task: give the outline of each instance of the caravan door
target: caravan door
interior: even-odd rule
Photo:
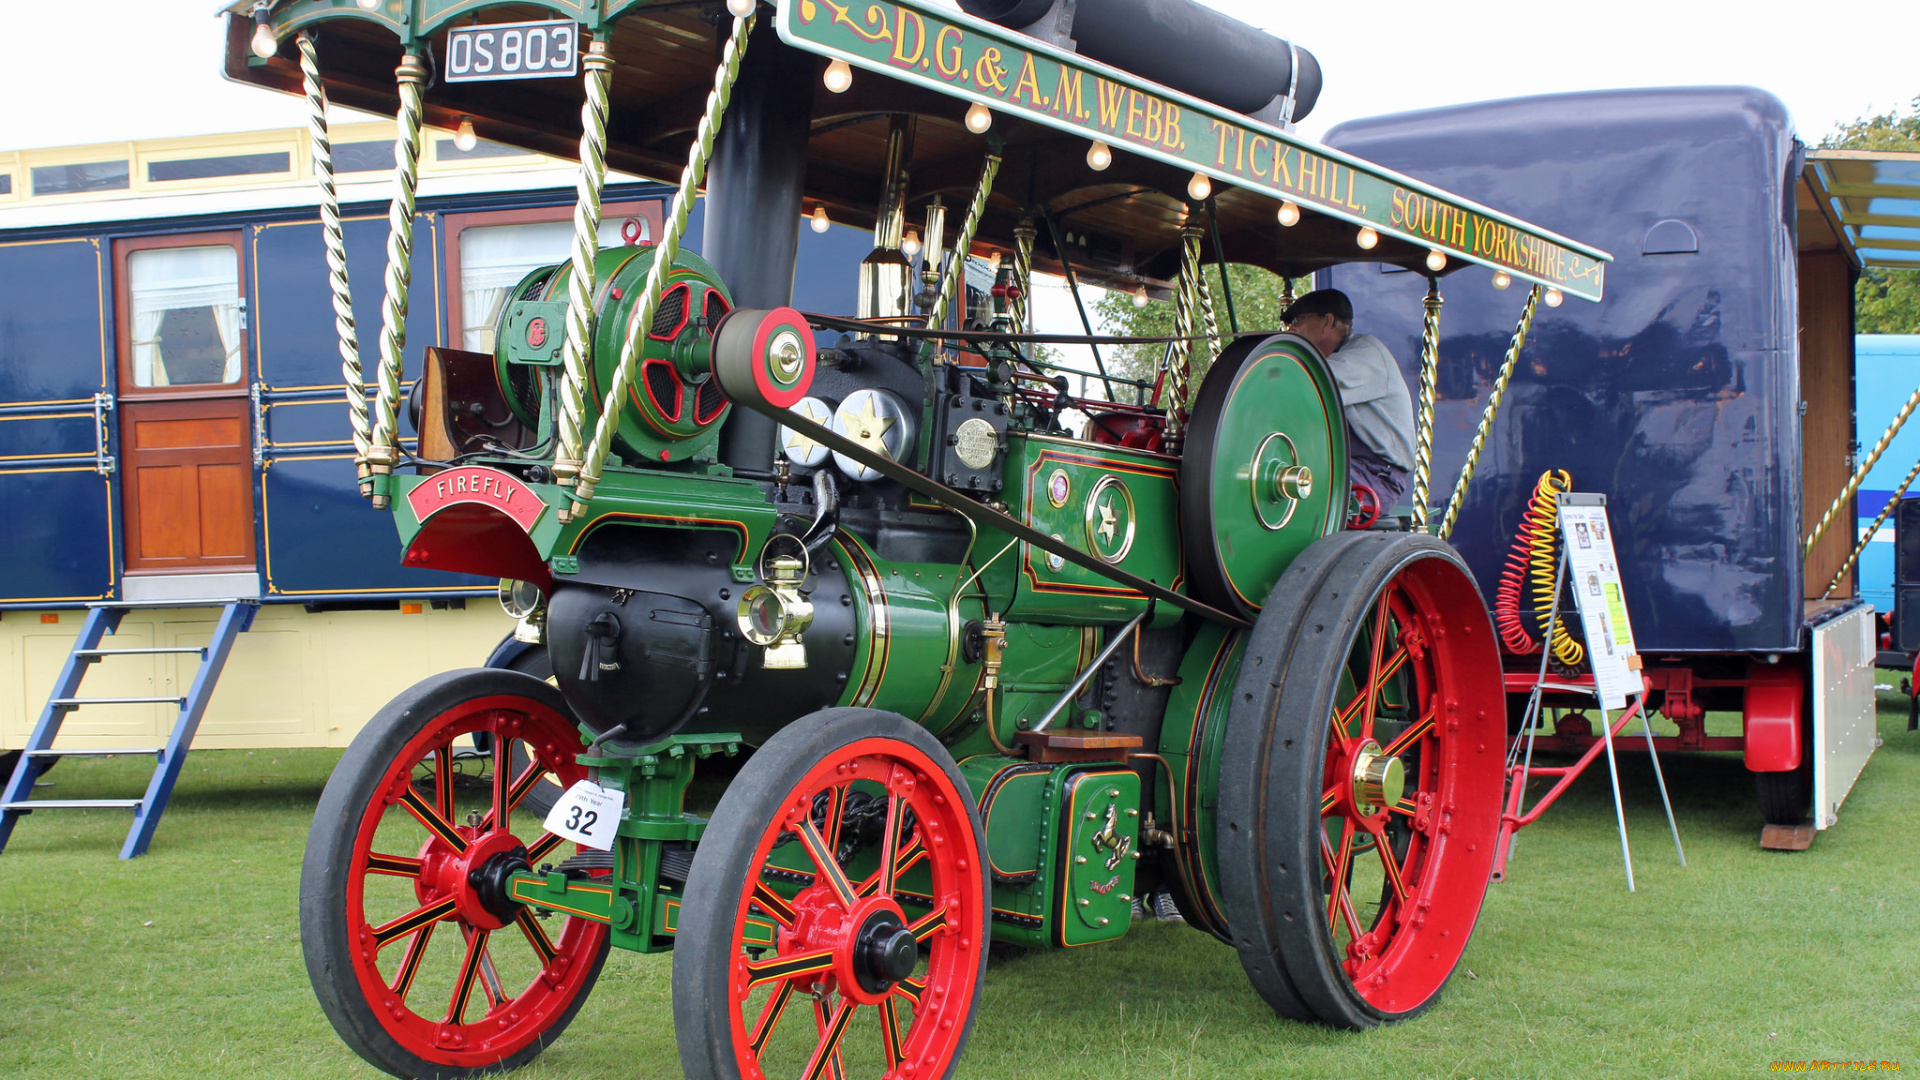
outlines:
[[[250,404],[239,232],[221,232],[132,239],[116,242],[120,421],[125,477],[125,598],[132,600],[181,600],[258,596],[251,458]]]

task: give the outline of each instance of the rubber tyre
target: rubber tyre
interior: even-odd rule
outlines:
[[[596,945],[583,953],[587,966],[573,995],[529,1045],[484,1064],[454,1065],[431,1060],[398,1041],[366,998],[355,971],[346,897],[352,887],[356,846],[364,818],[380,797],[383,785],[404,749],[443,715],[481,698],[520,698],[565,717],[565,706],[556,688],[521,673],[497,669],[465,669],[434,676],[406,690],[376,714],[355,738],[329,779],[318,803],[302,867],[299,910],[303,951],[310,981],[325,1014],[343,1041],[369,1063],[395,1076],[428,1080],[451,1080],[503,1072],[528,1063],[562,1034],[588,996],[608,953],[608,935],[599,927]]]
[[[1435,1002],[1472,932],[1488,882],[1500,810],[1505,713],[1496,640],[1470,572],[1450,546],[1424,535],[1357,530],[1325,538],[1308,549],[1282,575],[1249,635],[1227,720],[1225,742],[1249,752],[1222,756],[1217,844],[1223,904],[1233,942],[1254,988],[1281,1016],[1357,1031],[1417,1016]],[[1428,673],[1426,702],[1458,726],[1434,724],[1397,753],[1432,780],[1408,779],[1412,804],[1426,797],[1427,816],[1406,815],[1421,836],[1418,864],[1402,855],[1401,872],[1410,876],[1409,910],[1430,899],[1438,910],[1401,922],[1381,916],[1375,926],[1390,926],[1375,964],[1340,952],[1327,910],[1333,879],[1323,847],[1327,792],[1340,792],[1342,781],[1329,781],[1330,719],[1366,618],[1391,585],[1413,613],[1396,619],[1397,633],[1418,623],[1428,659],[1407,660],[1403,670]],[[1348,962],[1358,964],[1372,1001],[1349,975]],[[1377,811],[1383,833],[1397,820],[1392,811]],[[1360,848],[1345,865],[1351,881]],[[1438,813],[1452,799],[1451,817]]]
[[[1755,776],[1758,806],[1764,821],[1767,825],[1797,826],[1809,821],[1812,798],[1811,748],[1803,751],[1802,764],[1794,769],[1776,772],[1756,772]]]
[[[736,1052],[734,975],[736,963],[745,962],[736,937],[736,919],[751,866],[766,856],[760,853],[776,819],[819,764],[871,739],[903,745],[903,755],[925,761],[944,775],[943,789],[956,799],[969,831],[967,861],[958,864],[963,874],[978,876],[978,915],[958,927],[961,965],[954,976],[966,984],[964,1022],[954,1023],[958,1035],[946,1035],[944,1067],[936,1073],[916,1071],[914,1076],[942,1080],[953,1075],[973,1027],[989,954],[991,882],[988,877],[984,832],[974,799],[946,748],[922,727],[897,714],[861,708],[831,708],[810,714],[787,726],[759,748],[724,793],[699,844],[686,887],[673,960],[673,1012],[681,1064],[687,1080],[741,1080],[743,1073]]]

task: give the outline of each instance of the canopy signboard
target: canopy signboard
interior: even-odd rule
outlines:
[[[960,12],[934,8],[925,0],[779,0],[777,29],[789,44],[1054,128],[1094,138],[1235,185],[1355,223],[1590,300],[1601,299],[1608,255],[1377,166]]]

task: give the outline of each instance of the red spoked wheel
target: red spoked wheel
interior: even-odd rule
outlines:
[[[1363,484],[1353,484],[1351,488],[1351,504],[1353,511],[1347,520],[1346,527],[1352,530],[1362,530],[1370,528],[1377,522],[1383,511],[1379,495],[1370,487]]]
[[[586,998],[608,953],[607,927],[591,920],[536,912],[505,898],[507,875],[542,863],[562,846],[522,804],[528,793],[545,780],[567,786],[587,775],[576,760],[583,744],[557,690],[529,676],[506,670],[467,670],[434,677],[409,689],[380,712],[356,738],[330,778],[316,811],[302,872],[301,928],[308,973],[324,1010],[344,1041],[371,1064],[398,1076],[444,1078],[485,1074],[523,1065],[559,1036]],[[488,753],[467,751],[477,733],[491,738]]]
[[[725,793],[698,848],[682,905],[674,957],[674,1013],[683,1070],[690,1080],[760,1080],[771,1077],[939,1080],[952,1074],[971,1028],[987,957],[988,911],[981,828],[973,799],[945,748],[923,729],[895,713],[843,708],[823,710],[790,725],[760,748]]]
[[[1277,1011],[1294,1018],[1359,1029],[1413,1016],[1431,1005],[1452,973],[1478,918],[1490,874],[1502,792],[1504,700],[1493,631],[1475,582],[1453,549],[1425,535],[1350,532],[1320,541],[1289,568],[1250,634],[1225,738],[1250,753],[1222,758],[1218,835],[1222,884],[1232,936],[1254,985]]]

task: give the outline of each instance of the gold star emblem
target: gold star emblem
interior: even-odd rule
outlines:
[[[864,448],[885,457],[892,457],[885,444],[884,436],[895,424],[895,418],[881,415],[876,410],[877,398],[870,394],[862,401],[862,411],[853,417],[849,427],[851,437]]]
[[[816,441],[792,429],[787,429],[787,436],[783,445],[788,458],[797,461],[809,458],[817,449],[819,445]]]
[[[1108,475],[1103,477],[1095,484],[1084,505],[1084,537],[1089,550],[1108,563],[1117,564],[1125,558],[1132,545],[1136,528],[1134,502],[1126,486],[1116,476]]]

